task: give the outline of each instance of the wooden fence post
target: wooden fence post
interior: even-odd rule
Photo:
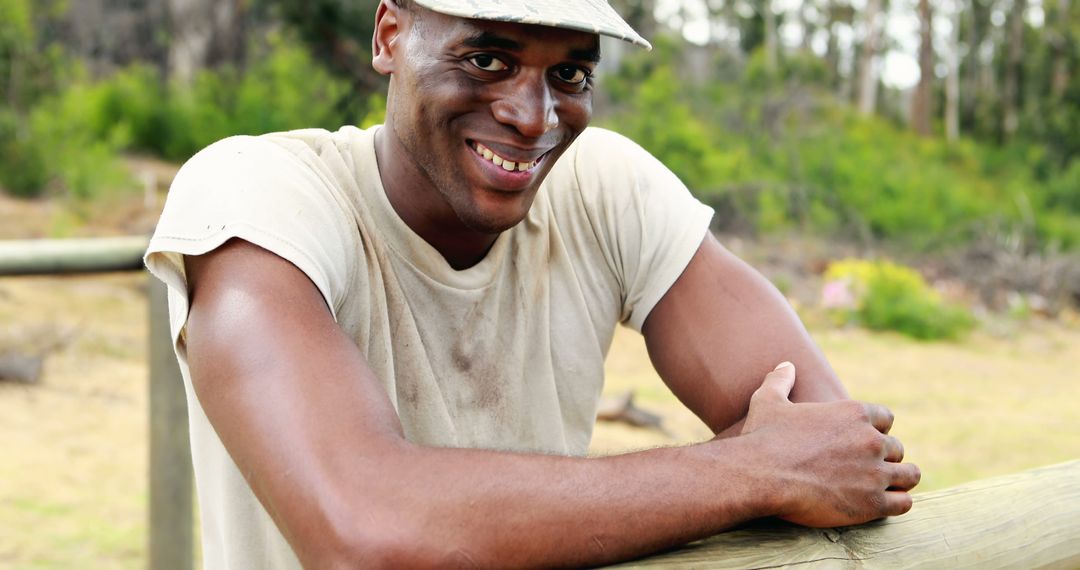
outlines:
[[[194,563],[193,484],[186,397],[170,334],[166,284],[147,274],[149,282],[149,342],[150,364],[149,395],[150,440],[149,451],[150,489],[149,566],[150,570],[192,570]]]

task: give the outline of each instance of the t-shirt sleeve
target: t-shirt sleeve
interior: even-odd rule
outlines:
[[[643,148],[622,135],[601,129],[591,128],[581,135],[576,147],[575,169],[587,213],[605,259],[620,285],[622,297],[621,321],[639,332],[648,315],[686,268],[705,236],[713,215],[713,210],[696,199],[676,175]]]
[[[162,215],[145,255],[145,263],[150,271],[169,286],[170,318],[174,341],[182,336],[188,312],[188,291],[183,256],[205,254],[233,238],[242,239],[276,254],[302,270],[316,286],[334,316],[348,286],[350,256],[346,252],[358,250],[356,233],[348,231],[350,224],[345,207],[329,179],[312,164],[315,154],[305,158],[290,149],[263,138],[242,136],[225,139],[206,148],[186,163],[172,184]]]

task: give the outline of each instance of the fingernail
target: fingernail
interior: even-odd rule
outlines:
[[[792,367],[793,365],[790,361],[785,361],[776,366],[777,367],[773,370],[779,370],[782,368],[788,367]]]

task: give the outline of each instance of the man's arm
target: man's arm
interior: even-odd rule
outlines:
[[[661,449],[598,460],[424,447],[406,442],[393,407],[355,345],[337,327],[316,287],[291,263],[246,242],[234,240],[209,254],[186,259],[192,301],[186,336],[188,358],[196,395],[227,450],[305,567],[580,566],[617,561],[708,535],[748,519],[775,514],[815,524],[852,524],[908,510],[911,498],[901,492],[884,492],[885,487],[910,488],[917,480],[917,472],[882,460],[897,453],[896,444],[880,432],[888,417],[878,409],[849,402],[811,405],[792,405],[785,396],[795,375],[790,366],[769,374],[752,405],[746,436],[680,448]],[[813,483],[837,468],[852,471],[843,488],[820,496]],[[816,441],[822,430],[841,434],[827,442]]]
[[[708,231],[698,250],[680,277],[650,313],[642,328],[651,360],[660,375],[680,400],[706,423],[714,432],[723,436],[737,435],[748,410],[751,394],[761,385],[761,378],[780,361],[791,361],[800,371],[790,398],[796,402],[822,402],[848,399],[847,393],[821,352],[813,343],[798,317],[781,294],[755,270],[724,248]]]

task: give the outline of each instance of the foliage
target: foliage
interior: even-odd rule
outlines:
[[[645,63],[639,67],[627,70],[624,76],[613,79],[607,87],[615,101],[629,100],[629,108],[617,118],[617,130],[642,144],[692,188],[702,188],[715,178],[716,154],[710,152],[706,128],[696,119],[690,106],[679,98],[681,83],[671,67],[665,65],[655,66]],[[672,48],[661,40],[657,44],[657,52]]]
[[[385,89],[383,78],[371,68],[371,40],[374,29],[374,16],[380,0],[254,0],[254,8],[260,18],[285,23],[317,60],[325,64],[336,76],[348,80],[356,89],[347,95],[352,105],[362,105],[367,96]]]
[[[925,281],[919,273],[910,268],[886,261],[872,261],[847,259],[830,264],[826,272],[826,305],[838,319],[845,322],[857,322],[873,330],[893,330],[920,340],[955,339],[974,328],[974,318],[963,308],[947,304]],[[846,298],[837,290],[850,292]]]
[[[101,194],[105,188],[123,186],[124,177],[115,157],[116,145],[113,136],[104,136],[87,121],[97,92],[82,85],[78,66],[69,63],[59,46],[38,31],[45,23],[54,21],[63,14],[64,4],[58,1],[0,0],[0,97],[10,105],[0,111],[0,185],[15,196],[32,197],[40,195],[51,185],[77,198],[91,198]],[[74,82],[70,89],[61,90],[57,87],[66,81]]]
[[[743,31],[735,41],[702,47],[689,45],[677,35],[651,34],[654,52],[626,52],[618,69],[605,70],[599,91],[612,105],[599,105],[598,123],[625,133],[651,151],[718,212],[717,224],[727,229],[761,232],[800,230],[866,242],[883,241],[924,250],[959,245],[976,238],[1019,236],[1026,245],[1046,249],[1080,248],[1080,105],[1079,2],[1064,16],[1052,2],[1048,27],[1026,30],[1021,129],[1007,144],[1000,128],[1001,96],[993,90],[965,91],[961,127],[971,138],[950,142],[913,136],[902,122],[897,93],[883,91],[879,116],[861,116],[837,92],[856,79],[837,67],[835,52],[824,57],[780,42],[775,66],[765,57],[767,27],[759,12],[726,5],[711,13],[722,29]],[[149,64],[137,64],[92,81],[59,49],[55,38],[66,0],[0,0],[0,95],[12,104],[0,113],[0,185],[16,195],[36,195],[49,185],[79,195],[95,195],[90,174],[114,152],[133,149],[180,161],[217,139],[236,134],[251,134],[305,127],[335,128],[343,124],[369,125],[382,119],[385,104],[383,80],[370,72],[369,39],[375,0],[257,0],[247,5],[247,60],[237,67],[202,70],[188,86],[174,83]],[[992,81],[1003,73],[1007,37],[989,21],[995,0],[982,0],[961,33],[994,48],[989,61],[964,59],[961,77]],[[856,9],[844,13],[820,12],[834,27],[845,28],[860,20]],[[624,2],[648,29],[649,2]],[[777,24],[803,15],[780,8]]]
[[[125,139],[121,131],[110,131],[107,136],[100,136],[92,122],[94,110],[100,97],[100,90],[88,86],[80,85],[41,100],[25,119],[9,111],[0,113],[0,182],[13,196],[34,197],[41,195],[50,185],[76,199],[94,199],[112,189],[124,187],[128,181],[115,155]]]
[[[795,228],[865,241],[892,241],[922,250],[960,244],[989,233],[1018,233],[1040,243],[1076,248],[1080,211],[1071,206],[1080,194],[1080,168],[1048,179],[1036,166],[1048,164],[1041,146],[1021,143],[999,148],[964,139],[954,142],[920,137],[887,119],[861,116],[822,86],[827,80],[822,62],[812,57],[789,57],[782,61],[778,73],[769,73],[759,49],[731,79],[707,81],[675,71],[689,49],[669,42],[660,44],[654,53],[627,58],[612,84],[615,113],[604,123],[630,136],[664,161],[704,200],[718,209],[718,222],[728,229],[749,229],[765,232]],[[715,69],[732,67],[717,60]]]
[[[384,101],[376,96],[360,110],[340,106],[350,88],[347,82],[334,77],[311,58],[305,49],[280,35],[269,39],[267,55],[245,70],[229,69],[201,72],[190,87],[166,83],[154,68],[137,64],[101,81],[90,81],[77,72],[63,91],[40,100],[25,118],[11,112],[0,112],[0,184],[15,196],[39,196],[52,181],[74,197],[82,199],[98,196],[107,188],[126,184],[115,155],[125,149],[147,152],[175,160],[183,160],[214,141],[236,134],[256,134],[305,127],[334,128],[369,117],[381,117]]]
[[[60,46],[39,32],[40,28],[52,23],[62,15],[65,6],[61,0],[0,0],[0,99],[15,110],[23,110],[37,97],[55,90],[62,75],[64,60]]]
[[[270,38],[266,55],[244,70],[229,68],[198,73],[192,85],[166,84],[154,68],[134,66],[96,85],[96,105],[88,110],[92,127],[97,137],[110,138],[119,129],[126,138],[125,147],[154,153],[173,160],[183,160],[214,141],[236,134],[257,134],[306,127],[337,128],[356,113],[339,105],[350,88],[346,82],[333,77],[299,45],[285,37],[277,35]]]
[[[42,191],[49,179],[48,165],[40,147],[29,143],[28,129],[15,113],[5,110],[0,110],[0,183],[10,194],[20,197],[34,197]]]

